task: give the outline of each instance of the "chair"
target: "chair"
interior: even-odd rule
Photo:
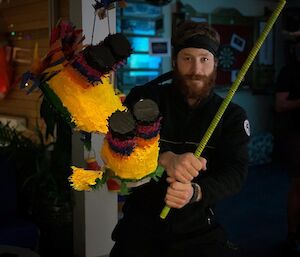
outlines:
[[[17,194],[16,171],[16,166],[14,162],[7,160],[7,158],[0,154],[0,245],[8,245],[22,247],[31,249],[36,250],[38,246],[39,234],[39,228],[32,222],[19,215],[18,210]]]

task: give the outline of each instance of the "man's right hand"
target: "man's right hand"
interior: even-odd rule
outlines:
[[[198,176],[200,170],[206,170],[206,159],[200,157],[199,159],[192,153],[176,154],[170,151],[161,154],[159,158],[159,164],[164,167],[169,177],[173,178],[177,181],[184,183],[188,183],[192,181],[194,177]]]

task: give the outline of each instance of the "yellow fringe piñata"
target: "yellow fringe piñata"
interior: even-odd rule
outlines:
[[[102,133],[106,134],[108,130],[107,126],[108,124],[107,120],[112,113],[117,110],[123,111],[125,108],[122,104],[118,96],[116,95],[112,86],[109,82],[109,78],[102,78],[102,83],[95,85],[88,84],[71,66],[68,66],[47,82],[49,86],[59,98],[64,106],[66,107],[71,115],[72,120],[76,125],[76,129],[91,132]]]

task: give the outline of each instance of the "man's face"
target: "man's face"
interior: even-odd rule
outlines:
[[[199,99],[208,94],[211,90],[214,85],[215,80],[216,76],[216,62],[213,54],[206,49],[198,48],[183,48],[177,55],[175,69],[175,78],[177,82],[184,94],[188,98],[192,98]]]

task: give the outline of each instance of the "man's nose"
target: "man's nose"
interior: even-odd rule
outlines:
[[[192,64],[190,68],[190,72],[193,74],[198,75],[204,75],[204,71],[202,63],[196,60],[192,63]]]

